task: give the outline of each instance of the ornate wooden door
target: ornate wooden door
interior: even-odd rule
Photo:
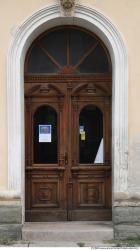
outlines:
[[[68,34],[68,30],[73,29],[67,27],[62,34],[66,34],[67,65],[62,67],[56,60],[57,56],[51,56],[42,43],[38,45],[38,39],[34,46],[32,46],[27,56],[25,67],[25,99],[25,153],[26,157],[25,164],[25,189],[26,221],[55,221],[78,220],[111,220],[111,75],[103,71],[111,66],[101,67],[101,73],[91,74],[77,74],[79,70],[83,71],[84,67],[89,71],[99,68],[101,63],[98,58],[96,66],[88,68],[93,52],[97,46],[95,39],[91,42],[89,36],[83,39],[91,45],[85,54],[81,56],[80,52],[76,56],[81,57],[74,67],[70,63],[70,47],[73,46],[73,40]],[[43,54],[38,64],[43,60],[43,66],[39,66],[37,73],[33,72],[38,66],[34,65],[34,53],[39,56],[38,47],[54,65],[59,68],[60,72],[56,74],[39,74],[39,70],[49,69],[53,65],[47,63],[45,67],[44,54]],[[97,58],[102,54],[98,48]],[[45,43],[51,51],[46,38]],[[50,34],[49,39],[53,39]],[[79,34],[81,38],[81,30]],[[75,29],[73,34],[75,35]]]

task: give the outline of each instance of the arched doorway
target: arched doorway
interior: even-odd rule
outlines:
[[[75,26],[63,26],[45,32],[34,41],[28,51],[25,62],[25,104],[26,136],[25,140],[26,144],[26,155],[25,160],[26,170],[26,192],[25,196],[26,200],[26,221],[88,220],[111,220],[111,114],[112,77],[111,68],[111,63],[108,51],[100,39],[94,34]]]

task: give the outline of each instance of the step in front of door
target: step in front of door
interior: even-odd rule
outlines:
[[[68,241],[76,242],[85,241],[95,241],[109,240],[113,239],[113,230],[112,223],[110,222],[54,222],[50,223],[25,223],[22,230],[22,239],[28,241],[32,242],[47,241],[55,241],[53,242]]]

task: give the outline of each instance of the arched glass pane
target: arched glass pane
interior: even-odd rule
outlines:
[[[109,71],[109,65],[107,56],[104,50],[101,46],[98,45],[95,49],[83,62],[79,67],[79,71],[82,73],[104,73]]]
[[[41,49],[41,48],[36,45],[37,46],[34,46],[31,52],[28,63],[28,72],[33,74],[42,73],[54,73],[58,72],[58,68],[57,67],[50,59]]]
[[[70,48],[71,62],[72,66],[76,65],[81,59],[84,55],[90,48],[92,46],[96,43],[96,39],[95,39],[86,33],[82,31],[73,29],[73,30],[70,31]]]
[[[40,42],[41,44],[49,53],[61,66],[65,66],[67,62],[67,34],[66,30],[59,30],[50,33],[46,36],[41,39]]]
[[[56,111],[52,108],[48,106],[40,106],[42,107],[38,108],[34,115],[34,163],[39,164],[37,163],[44,164],[53,163],[57,163],[57,115]]]
[[[74,28],[65,27],[60,29],[51,31],[44,35],[32,44],[32,46],[26,60],[26,69],[27,73],[36,74],[58,74],[63,72],[72,72],[68,70],[69,69],[73,68],[73,72],[78,73],[87,73],[91,74],[98,73],[105,73],[109,72],[110,68],[110,61],[105,49],[102,44],[96,36],[92,35],[85,31]],[[65,68],[68,71],[63,71]]]
[[[103,136],[103,115],[101,111],[96,106],[90,105],[82,109],[81,113],[80,111],[79,122],[79,163],[82,164],[92,164],[103,163]]]

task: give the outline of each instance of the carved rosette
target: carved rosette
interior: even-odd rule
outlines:
[[[50,201],[51,199],[52,194],[53,190],[49,187],[44,187],[46,188],[40,188],[38,195],[39,202],[40,201]]]
[[[64,16],[69,16],[73,15],[75,4],[75,0],[60,0],[61,15],[62,14]]]

